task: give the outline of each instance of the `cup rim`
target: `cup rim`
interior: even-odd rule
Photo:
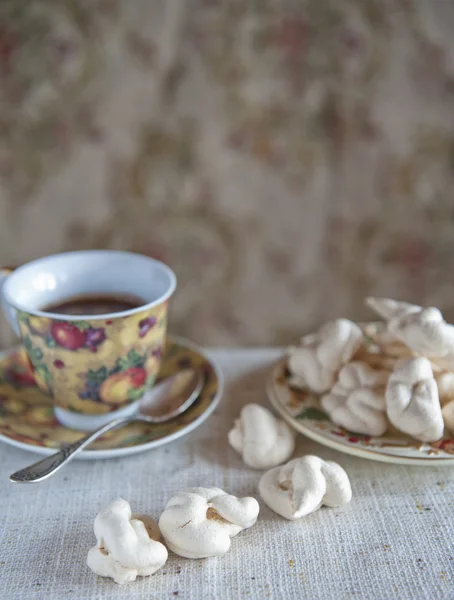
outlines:
[[[169,299],[175,291],[177,284],[177,278],[173,270],[163,262],[148,256],[138,253],[119,250],[79,250],[53,254],[30,261],[22,265],[9,274],[3,286],[3,296],[7,303],[14,308],[30,315],[63,321],[89,321],[120,318],[136,314],[152,308],[161,304]],[[79,315],[72,315],[50,312],[31,308],[12,299],[9,290],[12,281],[18,277],[28,267],[50,259],[67,256],[105,254],[128,256],[132,258],[139,257],[148,261],[159,267],[169,278],[169,282],[168,289],[160,296],[156,299],[140,306],[123,311],[99,314]]]

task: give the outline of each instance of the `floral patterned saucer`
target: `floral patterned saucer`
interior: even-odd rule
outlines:
[[[321,410],[319,399],[316,395],[291,388],[288,382],[287,360],[283,359],[275,365],[268,382],[267,389],[268,395],[273,406],[292,427],[315,441],[339,451],[368,459],[397,464],[422,465],[427,466],[454,465],[454,439],[447,436],[434,443],[423,443],[408,437],[396,430],[389,430],[384,436],[374,437],[351,433],[331,422],[328,415]]]
[[[183,414],[167,423],[156,425],[137,422],[107,433],[91,445],[89,450],[83,450],[77,458],[89,459],[119,457],[148,450],[172,441],[188,433],[197,427],[211,414],[218,403],[222,392],[222,375],[212,360],[207,358],[200,348],[182,339],[170,337],[166,342],[163,360],[158,379],[172,374],[181,368],[193,367],[202,369],[205,375],[205,384],[198,400]],[[50,455],[63,444],[74,442],[85,434],[62,426],[55,418],[50,397],[39,390],[28,368],[24,349],[20,347],[0,355],[0,440],[12,445],[44,455]]]

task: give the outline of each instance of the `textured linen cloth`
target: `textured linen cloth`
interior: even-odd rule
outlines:
[[[454,469],[450,467],[417,467],[388,465],[352,457],[330,450],[299,436],[296,454],[315,453],[325,459],[336,460],[346,469],[351,479],[354,496],[350,504],[340,509],[321,509],[298,523],[288,522],[268,509],[258,496],[257,489],[260,473],[246,467],[227,443],[227,432],[243,404],[250,402],[267,402],[263,387],[271,365],[281,352],[275,350],[214,351],[210,354],[217,359],[226,377],[226,390],[214,415],[196,431],[176,442],[143,454],[119,459],[90,462],[76,461],[47,481],[36,485],[12,485],[7,478],[8,474],[33,461],[35,455],[2,444],[0,503],[0,596],[1,600],[134,599],[222,600],[251,599],[395,599],[454,598]],[[99,509],[120,495],[129,501],[134,512],[144,512],[158,519],[170,495],[188,486],[216,486],[238,496],[253,495],[260,500],[261,510],[257,524],[233,538],[231,550],[225,556],[201,560],[184,559],[171,553],[167,564],[153,576],[122,586],[94,575],[86,565],[87,552],[95,543],[93,520]]]

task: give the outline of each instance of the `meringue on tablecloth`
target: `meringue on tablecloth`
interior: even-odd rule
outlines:
[[[138,576],[148,576],[154,573],[165,564],[168,556],[166,547],[156,539],[152,539],[144,521],[137,518],[132,518],[131,507],[126,500],[120,498],[113,501],[96,516],[94,524],[94,530],[98,544],[89,551],[87,559],[88,566],[95,574],[105,577],[109,577],[119,584],[135,581]],[[159,530],[155,524],[156,529],[155,537],[159,538]]]
[[[386,415],[385,388],[389,375],[389,371],[374,369],[362,362],[354,361],[344,366],[340,371],[338,380],[330,392],[321,398],[321,406],[334,423],[352,432],[375,436],[384,435],[388,425]]]
[[[316,456],[308,455],[291,461],[285,465],[272,469],[264,474],[259,483],[259,493],[266,504],[275,512],[289,520],[295,521],[317,510],[323,505],[331,507],[338,507],[350,502],[352,495],[350,482],[347,474],[341,466],[334,462],[324,460]]]
[[[444,424],[439,399],[437,384],[434,377],[430,361],[426,358],[419,357],[400,361],[388,380],[386,396],[387,415],[392,424],[401,431],[423,442],[432,442],[437,441],[443,436]]]
[[[346,319],[337,319],[324,325],[314,334],[304,336],[301,340],[302,345],[289,348],[288,368],[291,374],[290,384],[299,388],[306,388],[318,393],[323,393],[329,390],[334,384],[337,373],[342,366],[350,361],[354,354],[360,347],[364,336],[359,326]]]
[[[255,403],[251,403],[244,406],[241,411],[240,416],[236,421],[228,436],[229,443],[237,452],[241,454],[244,462],[251,467],[257,469],[267,469],[287,461],[294,451],[296,433],[283,421],[275,417],[269,410]]]
[[[253,497],[238,498],[229,494],[218,488],[207,488],[198,487],[190,488],[175,495],[170,499],[158,523],[167,545],[172,551],[181,556],[188,558],[204,558],[223,554],[229,550],[231,543],[231,539],[243,530],[255,524],[259,513],[259,504]]]

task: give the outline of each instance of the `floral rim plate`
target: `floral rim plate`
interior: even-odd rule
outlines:
[[[275,365],[270,376],[267,387],[267,392],[273,406],[286,421],[295,429],[315,441],[339,451],[368,459],[391,463],[431,466],[454,465],[454,439],[445,437],[437,442],[431,444],[419,442],[396,431],[391,431],[380,437],[374,437],[351,433],[331,422],[327,414],[321,410],[319,400],[316,395],[291,388],[288,383],[288,373],[286,365],[286,359],[282,359]]]
[[[222,376],[216,364],[204,354],[199,347],[183,339],[172,337],[167,339],[161,368],[158,379],[172,374],[181,368],[193,367],[202,369],[205,376],[205,384],[197,401],[183,414],[167,423],[157,425],[142,423],[132,423],[120,429],[109,432],[92,444],[91,449],[82,451],[77,458],[86,459],[109,458],[124,456],[148,450],[172,441],[190,432],[200,425],[212,413],[219,401],[222,391]],[[85,434],[62,426],[55,418],[50,398],[38,389],[26,366],[25,350],[21,347],[0,354],[0,440],[17,447],[44,455],[52,455],[62,444],[74,442]]]

